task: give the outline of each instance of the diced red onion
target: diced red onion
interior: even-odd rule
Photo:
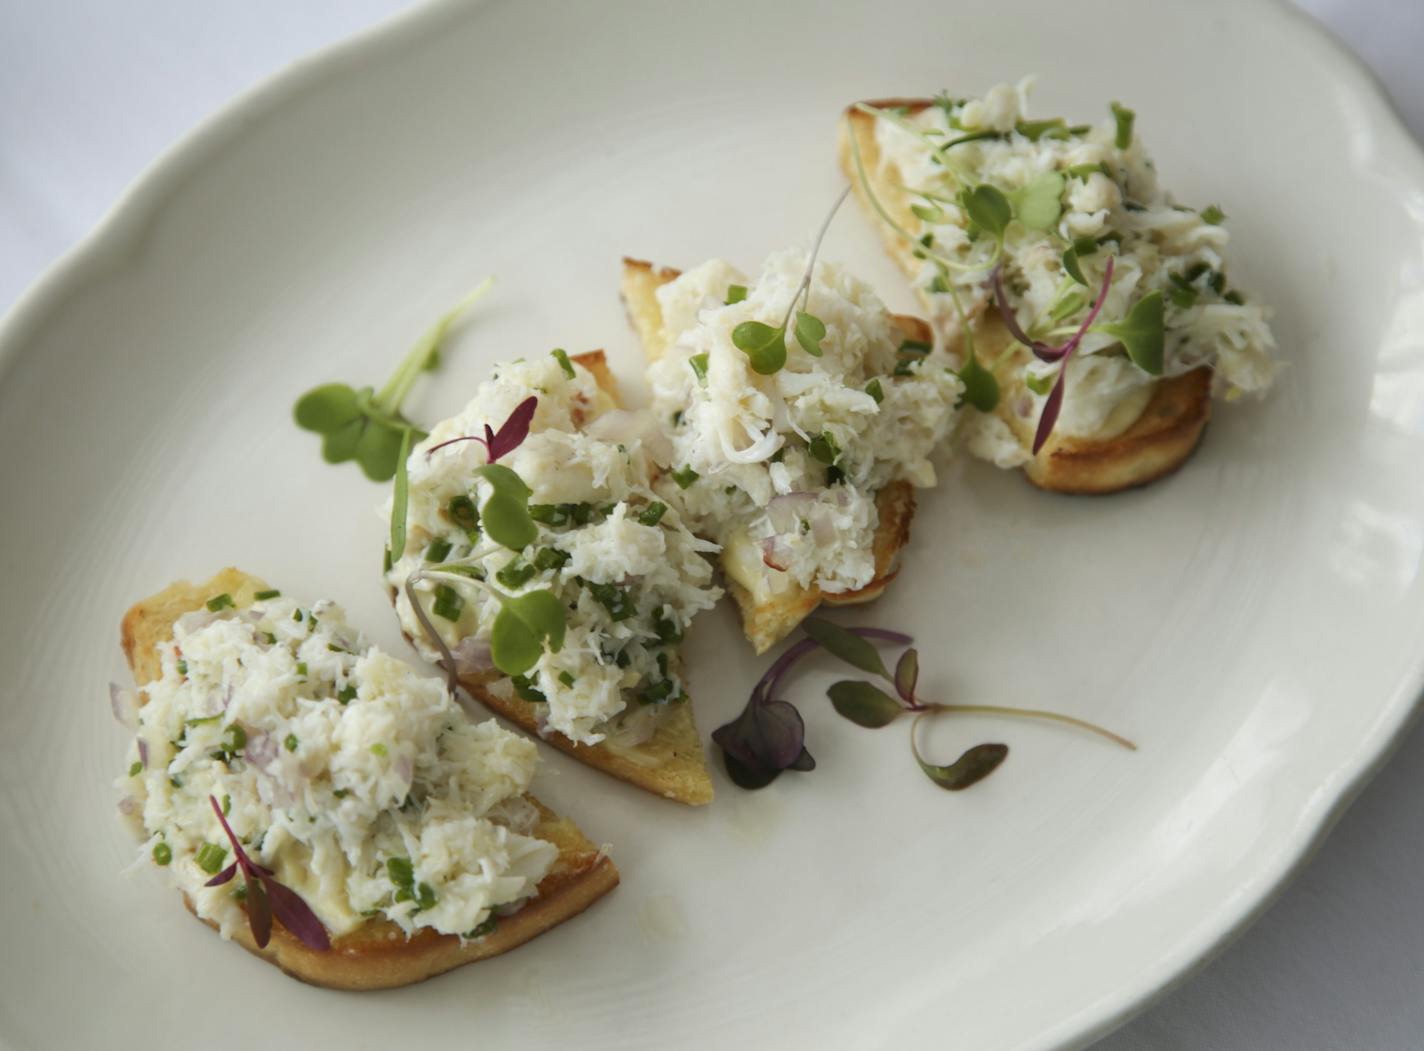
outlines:
[[[140,737],[136,740],[139,759],[145,770],[148,766],[148,747],[144,738]]]
[[[118,809],[120,813],[126,816],[132,815],[137,810],[137,802],[132,796],[125,796],[118,802]]]
[[[780,563],[787,559],[784,543],[780,535],[764,538],[760,543],[763,551],[763,562],[771,569],[782,572],[786,572],[786,566]]]
[[[137,698],[134,691],[121,688],[118,684],[110,682],[110,690],[111,710],[116,720],[127,729],[132,730],[137,729],[138,717],[138,707]]]
[[[817,498],[814,492],[798,491],[772,497],[767,506],[767,515],[778,533],[786,533],[795,528],[798,509],[815,502]]]
[[[490,646],[487,640],[470,636],[462,639],[451,651],[455,661],[455,674],[461,678],[478,678],[486,675],[494,670]]]
[[[264,731],[254,731],[248,735],[243,753],[245,760],[258,769],[264,770],[279,756],[279,745],[275,738]]]
[[[835,539],[835,529],[829,508],[819,507],[812,511],[809,517],[811,529],[811,534],[816,544],[823,547],[832,544]]]
[[[194,633],[219,619],[219,614],[204,609],[187,612],[179,617],[174,624],[175,629],[185,633]]]

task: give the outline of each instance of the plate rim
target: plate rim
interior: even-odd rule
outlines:
[[[4,383],[33,334],[70,299],[89,285],[120,272],[166,199],[263,119],[323,80],[433,34],[448,20],[477,17],[493,0],[418,0],[408,8],[380,18],[362,30],[303,55],[249,85],[181,135],[136,174],[92,228],[50,264],[0,316],[0,383]],[[1276,864],[1255,873],[1262,887],[1216,931],[1199,941],[1185,933],[1158,971],[1145,970],[1138,985],[1118,991],[1117,1002],[1100,1001],[1042,1031],[1030,1046],[1056,1051],[1086,1048],[1134,1018],[1203,971],[1270,909],[1312,860],[1352,804],[1391,759],[1424,716],[1424,659],[1421,655],[1410,678],[1402,680],[1383,708],[1379,722],[1350,759],[1336,768],[1341,783],[1314,815],[1304,811]],[[1410,167],[1412,177],[1424,191],[1424,151],[1377,72],[1319,20],[1290,0],[1258,0],[1257,10],[1293,24],[1332,56],[1334,74],[1343,74],[1342,85],[1361,106],[1360,116],[1374,144],[1389,148],[1370,159],[1356,159],[1357,169],[1378,168],[1385,159]]]

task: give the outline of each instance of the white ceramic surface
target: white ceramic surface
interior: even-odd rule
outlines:
[[[899,40],[867,11],[816,18],[803,9],[724,5],[705,24],[656,3],[584,6],[529,3],[433,8],[266,87],[167,158],[94,238],[24,301],[0,335],[0,520],[6,588],[0,600],[0,733],[11,744],[0,770],[0,911],[10,943],[0,985],[0,1037],[17,1046],[240,1046],[280,1038],[379,1047],[429,1038],[590,1046],[725,1045],[793,1034],[834,1046],[898,1046],[914,1036],[971,1048],[1070,1046],[1111,1024],[1195,963],[1262,906],[1376,764],[1410,713],[1418,689],[1424,494],[1414,480],[1424,426],[1424,167],[1360,72],[1311,28],[1273,6],[1136,6],[1130,22],[1091,2],[1046,33],[1039,4],[947,13],[942,4],[898,4],[929,31]],[[634,391],[635,350],[616,300],[616,258],[625,251],[683,265],[717,253],[751,266],[767,249],[806,237],[838,185],[831,147],[835,112],[850,97],[984,86],[1035,69],[1041,112],[1096,114],[1109,97],[1131,102],[1168,182],[1188,201],[1219,201],[1233,218],[1236,278],[1275,304],[1290,371],[1269,403],[1224,410],[1188,469],[1153,490],[1105,501],[1053,499],[982,467],[954,471],[923,506],[906,578],[862,619],[914,629],[930,654],[925,676],[944,696],[1054,702],[1127,731],[1144,746],[1134,757],[1049,728],[966,724],[965,737],[1006,739],[1015,749],[1006,767],[974,792],[950,797],[927,787],[906,759],[902,733],[858,731],[827,713],[815,674],[798,688],[820,770],[748,796],[723,783],[713,808],[689,815],[550,756],[539,791],[615,847],[625,886],[581,919],[512,955],[405,992],[353,998],[290,984],[195,925],[149,871],[118,878],[132,851],[111,813],[122,734],[108,719],[103,684],[122,675],[115,623],[128,602],[172,579],[236,562],[303,594],[338,597],[384,643],[398,642],[374,572],[380,493],[351,471],[326,468],[286,416],[294,394],[324,378],[377,379],[428,319],[489,270],[502,284],[414,407],[429,419],[454,409],[493,359],[560,346],[606,345]],[[758,671],[725,612],[694,633],[700,720],[709,729],[737,709]],[[847,211],[827,245],[904,307],[911,304],[866,221]],[[1078,59],[1112,25],[1112,68]]]

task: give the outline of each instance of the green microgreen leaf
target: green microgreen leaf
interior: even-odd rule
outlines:
[[[927,777],[939,787],[952,791],[959,791],[972,786],[993,773],[1008,755],[1008,747],[1002,744],[988,743],[974,746],[964,752],[954,763],[942,766],[930,764],[916,754],[918,764]]]
[[[1027,228],[1043,231],[1052,230],[1056,225],[1062,212],[1061,197],[1065,182],[1064,176],[1058,172],[1046,172],[1036,177],[1014,193],[1012,201],[1015,217]]]
[[[1135,112],[1115,101],[1111,103],[1111,109],[1116,123],[1115,136],[1115,146],[1120,150],[1126,150],[1132,143]]]
[[[1079,262],[1079,255],[1076,246],[1070,246],[1062,255],[1062,266],[1066,273],[1077,283],[1086,287],[1088,283],[1081,269]]]
[[[1140,299],[1121,321],[1096,325],[1091,331],[1112,335],[1122,343],[1132,361],[1144,371],[1152,375],[1161,375],[1163,366],[1164,346],[1164,306],[1162,292],[1154,291]]]
[[[753,370],[762,375],[771,375],[783,368],[786,360],[785,330],[756,321],[745,321],[735,327],[732,334],[733,345],[747,354]]]
[[[322,458],[333,464],[355,459],[365,475],[373,481],[388,481],[396,472],[403,436],[413,431],[417,439],[425,436],[401,414],[401,405],[421,372],[436,367],[441,343],[458,317],[490,288],[493,279],[488,279],[432,326],[403,359],[379,393],[370,387],[355,388],[343,383],[325,383],[306,392],[294,403],[293,418],[301,428],[322,434]]]
[[[1036,142],[1046,135],[1051,138],[1061,138],[1066,137],[1067,133],[1066,123],[1063,118],[1052,118],[1034,121],[1019,121],[1015,126],[1015,131],[1032,141]]]
[[[997,240],[1002,240],[1005,231],[1013,216],[1013,208],[1007,197],[993,185],[981,184],[962,192],[960,202],[973,227],[988,233]]]
[[[892,697],[872,684],[859,680],[845,680],[834,683],[827,691],[836,712],[860,726],[868,728],[878,728],[889,724],[906,710]]]
[[[699,353],[688,358],[688,364],[696,376],[699,383],[705,386],[706,382],[709,358],[708,353]]]
[[[522,550],[537,539],[538,529],[530,515],[528,500],[531,492],[517,473],[504,465],[487,463],[473,472],[487,481],[493,491],[479,512],[482,527],[487,535],[501,545],[515,551]]]
[[[724,301],[724,305],[732,305],[746,300],[748,294],[748,290],[747,286],[736,284],[730,284],[727,290],[726,297]]]
[[[565,607],[550,590],[537,590],[515,597],[499,596],[502,605],[491,630],[491,657],[496,667],[508,676],[522,675],[532,669],[542,655],[546,642],[551,652],[558,652],[562,647],[566,630]]]
[[[1057,376],[1053,374],[1043,375],[1038,375],[1032,372],[1025,372],[1024,376],[1025,384],[1035,395],[1046,396],[1050,391]]]
[[[964,386],[961,402],[966,403],[983,412],[991,412],[997,406],[1000,394],[998,381],[991,371],[980,363],[972,353],[957,374]]]
[[[815,357],[821,357],[823,353],[820,343],[826,337],[827,331],[823,322],[818,318],[804,311],[797,311],[794,331],[797,342],[807,353]]]
[[[1087,299],[1080,291],[1072,290],[1055,301],[1049,312],[1049,320],[1055,324],[1063,321],[1077,313],[1087,305]]]
[[[936,205],[914,203],[909,206],[912,213],[926,223],[937,225],[942,225],[948,222],[948,215],[942,208]]]
[[[907,703],[914,704],[919,671],[917,650],[912,647],[904,651],[897,663],[894,675],[894,682],[898,695]]]
[[[407,468],[412,432],[406,429],[402,436],[395,473],[390,531],[390,550],[394,559],[403,557],[406,544],[409,488]]]
[[[358,419],[361,415],[356,391],[348,385],[340,383],[331,383],[316,387],[304,394],[297,402],[294,408],[294,419],[301,428],[324,434],[338,429]]]
[[[834,465],[838,460],[841,452],[840,448],[833,435],[829,432],[822,432],[810,441],[807,451],[811,458],[828,466]]]
[[[576,378],[576,373],[573,365],[566,351],[560,348],[557,348],[550,352],[552,356],[556,358],[567,378],[571,380]]]
[[[833,622],[819,617],[811,617],[801,624],[806,633],[830,653],[845,662],[859,669],[889,680],[890,676],[879,653],[873,644],[864,638]]]

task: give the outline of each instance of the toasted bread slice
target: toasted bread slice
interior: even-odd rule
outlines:
[[[755,593],[729,572],[728,587],[741,612],[744,633],[759,655],[792,631],[821,604],[844,605],[867,602],[879,597],[897,574],[898,559],[909,538],[916,502],[913,486],[897,480],[885,486],[876,496],[879,521],[874,540],[875,576],[867,586],[851,592],[824,593],[818,587],[802,588],[769,567],[763,570],[766,586]],[[625,257],[620,291],[649,362],[659,359],[678,334],[665,332],[662,313],[656,294],[658,288],[680,276],[680,271]],[[895,315],[894,321],[903,339],[932,342],[929,325],[917,318]]]
[[[509,688],[496,688],[497,672],[493,678],[460,677],[460,684],[492,711],[580,761],[645,790],[688,805],[705,805],[713,800],[713,788],[690,700],[675,703],[660,715],[653,737],[639,745],[616,749],[605,742],[594,745],[580,744],[557,732],[541,729],[541,706],[518,697]],[[620,402],[616,382],[602,350],[572,356],[571,360],[589,370],[599,385],[616,403]]]
[[[1197,447],[1210,416],[1211,374],[1205,367],[1175,378],[1157,380],[1151,396],[1133,421],[1119,420],[1112,433],[1099,438],[1053,436],[1023,467],[1028,480],[1040,488],[1064,493],[1105,494],[1147,484],[1179,468]],[[897,181],[882,171],[874,117],[851,106],[845,113],[839,148],[840,162],[864,208],[881,231],[889,253],[912,280],[920,273],[921,263],[913,254],[913,246],[893,231],[876,213],[856,170],[850,141],[854,138],[875,197],[898,224],[914,232],[921,222],[910,210],[910,198]],[[1027,354],[1007,356],[995,369],[1002,393],[996,412],[1008,424],[1027,454],[1031,449],[1037,420],[1018,416],[1014,409],[1023,393],[1023,367]],[[975,339],[986,345],[983,360],[993,361],[996,353],[986,347],[1004,348],[1011,339],[994,311],[975,319]],[[885,99],[869,103],[879,109],[899,107],[913,114],[934,105],[927,99]]]
[[[619,883],[619,873],[613,862],[568,819],[560,818],[532,797],[526,797],[538,810],[541,819],[532,834],[558,846],[560,855],[532,898],[520,910],[502,918],[489,935],[462,943],[460,938],[424,928],[408,939],[399,926],[385,919],[370,919],[355,930],[334,940],[328,951],[312,950],[275,921],[267,947],[259,949],[245,925],[233,934],[235,942],[296,978],[328,988],[360,990],[389,988],[412,984],[465,964],[506,952],[579,913]],[[207,599],[227,592],[239,608],[252,604],[254,594],[266,588],[264,581],[230,567],[200,585],[182,581],[128,609],[121,626],[122,647],[137,684],[142,686],[160,675],[158,645],[171,637],[174,623],[182,614],[203,608]]]

